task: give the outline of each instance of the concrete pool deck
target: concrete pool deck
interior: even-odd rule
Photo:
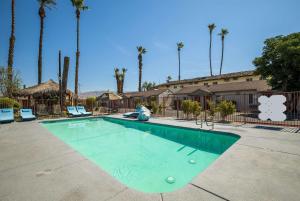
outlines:
[[[128,188],[106,173],[61,141],[40,125],[37,120],[32,122],[18,122],[0,125],[0,200],[7,201],[29,200],[36,201],[47,200],[51,201],[62,200],[79,201],[83,200],[140,201],[162,201],[237,200],[275,201],[284,200],[299,200],[300,196],[300,133],[293,133],[223,125],[215,125],[215,130],[229,132],[241,135],[240,139],[203,172],[182,189],[171,193],[155,194],[145,194]],[[165,118],[154,118],[149,122],[187,127],[198,128],[201,127],[190,121],[177,121]],[[205,125],[202,129],[209,129]]]

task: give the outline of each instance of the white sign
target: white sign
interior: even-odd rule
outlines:
[[[260,112],[260,113],[258,116],[260,120],[266,120],[270,119],[272,121],[282,121],[286,120],[286,115],[283,113],[286,111],[286,107],[284,104],[286,101],[286,97],[282,95],[273,95],[270,97],[265,96],[261,96],[257,99],[260,104],[258,108]]]

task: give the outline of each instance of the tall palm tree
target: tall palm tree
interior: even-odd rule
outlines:
[[[38,84],[41,84],[42,80],[42,55],[43,41],[44,23],[44,19],[46,16],[45,8],[51,9],[52,6],[56,5],[56,1],[54,0],[38,0],[39,5],[40,5],[39,9],[40,23],[40,30],[39,45],[38,62]]]
[[[222,72],[223,63],[224,49],[224,44],[225,36],[229,33],[227,29],[221,29],[221,32],[218,34],[221,36],[222,44],[222,51],[221,60],[220,69],[220,73],[219,73],[221,76]]]
[[[179,69],[178,79],[180,82],[181,78],[181,56],[180,52],[181,54],[181,50],[184,46],[184,43],[182,42],[178,42],[180,43],[177,43],[178,59]]]
[[[13,62],[14,54],[15,36],[15,0],[11,0],[11,33],[9,41],[9,45],[8,62],[7,72],[8,74],[8,80],[11,84],[12,83],[13,77]],[[11,98],[12,94],[12,90],[10,88],[12,87],[9,87],[8,94]]]
[[[120,78],[119,74],[120,76],[119,72],[119,68],[115,68],[114,71],[114,76],[116,80],[117,88],[117,93],[120,94],[121,93],[120,86]]]
[[[119,68],[115,68],[114,71],[115,75],[113,76],[116,78],[117,86],[117,93],[120,94],[118,95],[123,94],[124,85],[125,75],[127,71],[127,69],[126,68],[122,68],[122,72],[120,72]]]
[[[142,64],[143,57],[143,53],[144,55],[147,51],[144,47],[140,46],[137,47],[138,53],[138,57],[139,65],[138,63],[139,71],[139,76],[138,91],[141,92],[142,90],[142,72],[143,62]]]
[[[125,77],[127,70],[126,68],[122,68],[122,72],[120,77],[121,83],[121,94],[123,94],[124,90],[124,83]]]
[[[75,95],[75,105],[77,105],[78,99],[78,82],[79,64],[79,59],[80,55],[79,46],[79,35],[80,28],[79,30],[80,21],[80,17],[81,11],[87,10],[89,8],[85,5],[84,0],[71,0],[71,2],[74,8],[75,8],[75,12],[77,21],[77,30],[76,28],[77,36],[77,44],[76,59],[75,76],[75,91],[74,89]]]
[[[211,56],[212,46],[212,35],[213,31],[216,27],[214,23],[210,24],[209,23],[208,27],[210,35],[210,39],[209,52],[210,67],[210,75],[213,76],[212,69],[212,60]]]

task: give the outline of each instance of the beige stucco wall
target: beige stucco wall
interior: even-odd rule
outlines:
[[[240,77],[236,80],[232,78],[231,78],[227,81],[224,79],[216,79],[209,81],[197,81],[188,83],[184,83],[180,84],[170,85],[169,88],[170,90],[179,89],[180,89],[182,85],[184,87],[195,86],[204,86],[204,83],[208,83],[208,85],[213,85],[214,82],[217,82],[218,84],[233,83],[239,82],[243,82],[250,78],[252,78],[253,81],[258,80],[260,80],[260,76],[258,75],[253,75],[249,76],[246,76]],[[159,86],[158,89],[167,89],[168,87],[164,85],[165,86]]]

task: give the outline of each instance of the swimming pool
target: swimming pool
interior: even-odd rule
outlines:
[[[239,136],[227,133],[182,128],[178,127],[154,124],[104,117],[105,118],[96,118],[49,122],[42,123],[49,131],[81,154],[127,186],[142,192],[153,193],[171,192],[184,186],[216,160],[220,155],[239,139]]]

